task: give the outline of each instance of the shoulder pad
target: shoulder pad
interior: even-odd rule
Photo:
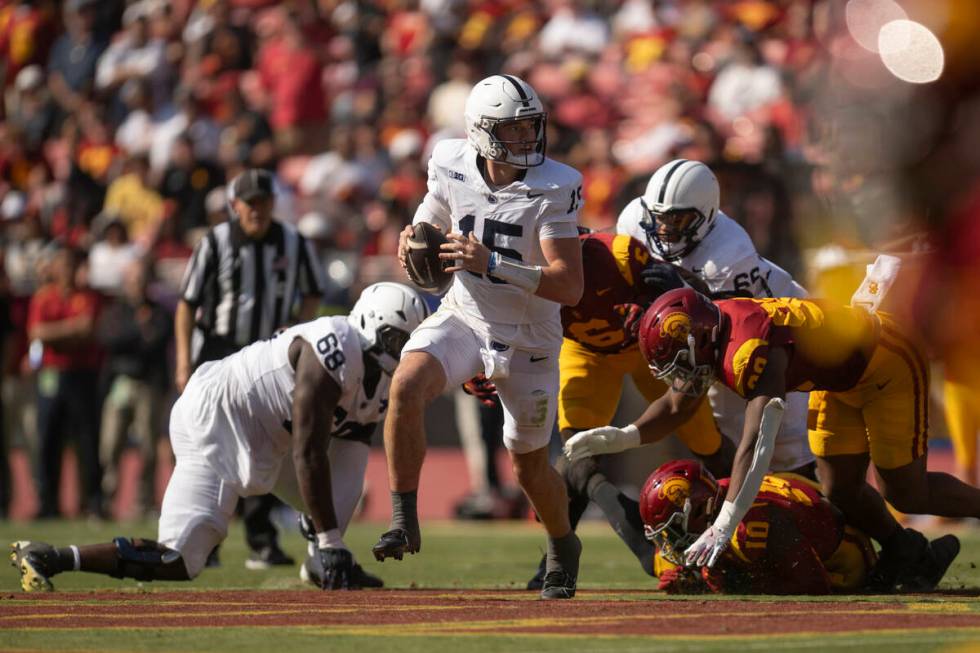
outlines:
[[[434,147],[431,155],[430,162],[440,167],[446,167],[451,168],[461,165],[463,161],[463,157],[469,147],[468,142],[464,139],[445,139],[437,143]]]

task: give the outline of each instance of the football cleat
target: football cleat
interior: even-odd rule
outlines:
[[[544,580],[541,594],[541,598],[546,600],[557,599],[569,599],[574,597],[576,592],[576,577],[562,570],[554,570],[546,574]]]
[[[49,578],[53,573],[46,560],[55,554],[54,547],[40,542],[18,541],[11,544],[10,564],[19,570],[21,577],[21,586],[24,592],[49,592],[55,590]]]
[[[955,535],[947,534],[930,542],[928,547],[913,570],[910,577],[901,579],[899,585],[900,589],[907,592],[929,592],[935,589],[960,551],[960,541]]]
[[[378,542],[372,547],[372,551],[377,561],[383,562],[387,557],[392,557],[396,560],[402,560],[405,553],[414,553],[410,544],[408,532],[404,529],[400,528],[396,528],[383,533],[380,537]]]

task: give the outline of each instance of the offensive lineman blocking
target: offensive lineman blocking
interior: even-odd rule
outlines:
[[[316,530],[321,586],[325,589],[356,589],[365,583],[365,575],[342,540],[360,494],[369,448],[360,440],[371,433],[387,407],[390,380],[408,336],[428,315],[427,307],[417,291],[396,283],[377,283],[365,289],[349,316],[326,317],[294,326],[266,341],[257,342],[226,358],[205,364],[196,370],[171,412],[170,433],[176,464],[162,504],[158,541],[117,537],[111,543],[56,548],[40,542],[13,542],[11,558],[20,573],[24,591],[51,591],[50,576],[67,571],[85,571],[140,580],[192,580],[202,571],[209,552],[224,539],[239,496],[262,495],[274,490],[301,511],[309,512]]]
[[[580,173],[546,157],[546,113],[535,91],[525,82],[510,75],[495,75],[478,82],[468,98],[465,111],[467,138],[439,142],[429,162],[428,192],[413,221],[433,223],[449,236],[440,258],[453,261],[454,281],[439,310],[418,328],[406,346],[403,361],[392,382],[391,404],[384,431],[392,502],[391,530],[383,534],[374,549],[377,560],[418,552],[422,543],[415,504],[425,449],[423,410],[448,385],[459,385],[481,371],[496,385],[505,413],[504,437],[518,480],[548,532],[548,565],[541,598],[571,598],[575,592],[581,544],[570,527],[564,483],[548,461],[547,448],[555,417],[558,386],[558,356],[562,338],[559,305],[576,305],[582,293],[583,277],[576,219],[582,201]],[[404,267],[408,238],[413,230],[409,227],[400,234],[399,255]]]

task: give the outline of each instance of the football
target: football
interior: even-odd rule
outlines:
[[[453,274],[444,270],[452,265],[452,261],[443,261],[439,259],[440,245],[449,241],[445,235],[430,223],[423,222],[413,225],[413,234],[408,240],[408,250],[406,258],[408,275],[413,282],[424,291],[435,294],[441,294],[447,290],[453,279]]]

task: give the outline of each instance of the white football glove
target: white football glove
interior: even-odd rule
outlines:
[[[620,428],[609,426],[600,427],[580,432],[571,437],[564,445],[564,452],[567,458],[572,462],[598,455],[616,453],[640,446],[641,442],[639,431],[635,425],[631,424],[626,427]]]
[[[699,567],[705,566],[709,568],[713,567],[722,553],[728,546],[731,535],[711,524],[685,552],[685,561],[688,566]]]

